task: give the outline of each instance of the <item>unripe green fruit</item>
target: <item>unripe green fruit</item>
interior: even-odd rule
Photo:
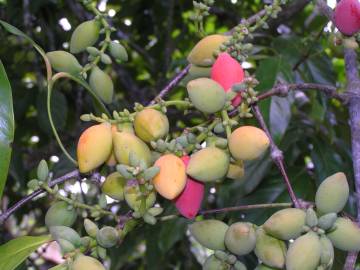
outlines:
[[[154,109],[145,109],[137,113],[135,118],[134,125],[135,131],[137,136],[144,141],[147,142],[155,141],[166,136],[169,131],[169,122],[167,116],[159,111]]]
[[[337,218],[337,214],[335,213],[328,213],[330,214],[326,214],[320,217],[318,221],[318,227],[326,231],[332,228]]]
[[[48,210],[45,216],[45,223],[48,228],[52,226],[67,226],[69,227],[73,225],[77,217],[76,209],[72,208],[69,211],[69,206],[66,202],[62,201],[61,201],[54,203]]]
[[[62,239],[66,240],[73,244],[75,247],[79,247],[81,244],[81,239],[79,235],[76,231],[69,227],[63,226],[51,226],[49,230],[51,235],[53,239],[57,241],[57,240]]]
[[[99,230],[98,226],[95,223],[88,219],[85,219],[84,222],[84,226],[85,230],[89,236],[93,237],[94,238],[95,238]]]
[[[242,222],[238,222],[231,225],[228,229],[225,235],[225,245],[228,250],[232,253],[238,255],[245,255],[251,252],[255,247],[256,241],[256,237],[254,228],[253,224],[249,223]]]
[[[112,102],[113,99],[114,87],[112,80],[109,75],[96,66],[92,68],[92,69],[89,80],[89,84],[91,88],[96,94],[96,95],[100,97],[102,101],[108,104]]]
[[[288,208],[280,210],[275,213],[264,223],[263,228],[267,233],[276,238],[283,240],[288,240],[293,239],[297,237],[301,234],[303,227],[305,224],[305,218],[306,214],[303,210],[294,208]]]
[[[70,269],[73,270],[106,270],[102,264],[97,260],[94,258],[93,257],[80,255],[81,256],[76,257],[76,258],[72,264]]]
[[[65,254],[70,252],[74,250],[75,250],[75,246],[70,242],[64,239],[58,239],[57,241],[61,249],[62,254]]]
[[[139,212],[141,206],[142,200],[142,194],[141,196],[139,185],[135,183],[129,183],[125,188],[125,199],[130,208],[131,208],[136,211]],[[146,210],[153,206],[156,200],[156,193],[154,192],[150,192],[152,193],[149,193],[145,200],[145,209],[142,210]]]
[[[46,55],[48,58],[53,68],[54,69],[59,72],[64,72],[72,74],[77,74],[82,70],[82,66],[81,66],[76,58],[71,54],[65,51],[57,50],[59,51],[54,51],[46,53]]]
[[[310,227],[311,228],[317,225],[318,224],[318,220],[316,212],[312,209],[314,208],[308,208],[306,212],[306,217],[305,221],[306,225]]]
[[[203,182],[207,182],[216,181],[222,179],[226,174],[228,170],[230,158],[226,152],[218,148],[214,147],[207,147],[192,155],[188,164],[186,173],[195,179]]]
[[[320,238],[321,250],[321,257],[320,261],[322,266],[324,266],[324,269],[331,269],[332,266],[334,261],[334,248],[330,240],[325,236],[321,236]]]
[[[117,230],[112,227],[108,226],[105,226],[98,231],[96,237],[97,243],[101,246],[105,248],[109,248],[115,246],[117,242],[119,236]]]
[[[340,172],[327,177],[320,185],[316,193],[315,201],[317,209],[320,214],[337,213],[341,211],[344,207],[348,199],[349,193],[349,186],[345,174]]]
[[[151,152],[148,146],[141,140],[133,134],[128,132],[115,132],[113,135],[114,148],[115,156],[118,162],[126,165],[130,165],[129,158],[131,151],[136,158],[136,159],[145,162],[146,166],[150,166],[152,159]]]
[[[124,177],[123,178],[119,172],[115,172],[107,176],[107,177],[103,184],[101,188],[103,193],[112,198],[119,201],[124,200],[124,188],[126,184],[126,180]]]
[[[189,82],[187,85],[187,89],[190,100],[197,109],[202,112],[210,114],[217,112],[223,109],[226,101],[226,95],[224,90],[220,84],[215,81],[208,78],[199,78]]]
[[[187,75],[183,80],[184,85],[185,85],[190,81],[199,78],[210,78],[211,72],[211,67],[202,67],[194,65],[191,65],[191,66]]]
[[[335,247],[344,251],[360,251],[360,228],[353,222],[349,219],[340,217],[335,221],[334,226],[336,229],[327,234],[327,236],[331,241]]]
[[[289,247],[286,257],[286,270],[315,270],[320,262],[321,250],[321,246],[318,235],[311,231],[306,234],[296,239]]]
[[[230,270],[231,268],[231,266],[225,262],[222,261],[218,259],[213,255],[210,255],[205,261],[202,269],[205,270]]]
[[[84,51],[87,47],[91,47],[95,44],[99,37],[100,27],[99,22],[98,22],[94,20],[90,20],[84,22],[77,26],[73,33],[72,34],[70,42],[70,52],[73,53],[78,53]]]
[[[255,253],[259,260],[269,266],[277,268],[283,268],[285,264],[286,248],[286,244],[282,241],[275,238],[269,235],[260,227],[256,232],[256,242]]]
[[[238,261],[234,264],[233,269],[236,270],[247,270],[247,268],[244,264],[239,261]]]
[[[199,221],[194,223],[189,226],[190,231],[193,236],[200,244],[209,249],[216,250],[225,250],[225,235],[227,230],[229,226],[223,222],[218,220],[205,220]]]
[[[263,264],[258,265],[255,269],[256,270],[278,270],[278,268],[273,268]]]
[[[49,173],[48,165],[47,164],[45,160],[41,160],[37,168],[37,177],[39,181],[43,181],[42,182],[47,180]]]
[[[128,55],[126,50],[124,46],[117,42],[113,41],[109,44],[110,54],[119,62],[124,62],[128,61]]]

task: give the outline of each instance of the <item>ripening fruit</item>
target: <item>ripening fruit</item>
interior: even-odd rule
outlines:
[[[303,210],[295,208],[287,208],[278,211],[275,213],[264,223],[263,228],[267,233],[276,238],[283,240],[288,240],[293,239],[297,237],[301,234],[303,227],[305,224],[305,220],[306,214]]]
[[[242,126],[233,131],[230,137],[228,142],[230,151],[233,157],[238,160],[253,160],[261,156],[267,149],[269,145],[269,139],[264,131],[256,127],[250,126]]]
[[[133,134],[128,132],[115,132],[113,135],[114,148],[115,156],[118,162],[126,165],[130,165],[129,156],[131,151],[135,157],[140,161],[144,162],[148,166],[150,166],[151,160],[151,152],[148,146],[141,140]]]
[[[76,211],[72,206],[69,210],[69,204],[63,201],[58,201],[53,204],[48,210],[45,216],[45,223],[48,228],[52,226],[66,226],[71,227],[74,223],[76,219],[77,215]]]
[[[107,165],[110,166],[115,166],[117,163],[115,155],[113,151],[112,151],[109,157],[106,162]]]
[[[184,162],[180,158],[173,154],[167,154],[162,156],[156,161],[154,165],[160,168],[159,172],[153,179],[153,184],[157,192],[164,197],[170,200],[175,198],[184,190],[186,183],[186,168]]]
[[[202,201],[204,196],[204,183],[195,180],[190,177],[187,177],[186,184],[184,189],[179,196],[174,199],[175,205],[176,207],[183,216],[189,219],[195,218],[201,206]],[[184,156],[181,158],[186,167],[190,159],[189,156]]]
[[[349,219],[340,217],[335,221],[334,227],[337,228],[326,235],[331,241],[335,247],[344,251],[360,251],[360,228],[353,222]]]
[[[78,255],[74,261],[71,266],[71,270],[105,270],[105,268],[99,261],[92,257],[88,256]]]
[[[269,235],[260,227],[256,232],[256,240],[255,253],[259,260],[268,266],[282,269],[285,264],[286,248],[286,243],[281,240],[275,238]]]
[[[190,225],[189,229],[193,237],[203,246],[209,249],[216,250],[225,250],[225,236],[226,232],[229,226],[222,221],[210,219],[212,220],[205,220],[196,222]]]
[[[135,131],[137,136],[144,141],[147,142],[155,141],[166,136],[169,131],[169,122],[167,116],[161,112],[157,110],[149,108],[151,109],[145,109],[137,113],[135,117],[134,124]]]
[[[245,255],[251,252],[255,248],[256,240],[256,236],[253,224],[245,222],[238,222],[231,225],[226,232],[225,237],[225,245],[228,250],[232,253],[240,256]]]
[[[226,177],[235,180],[241,180],[245,174],[244,167],[244,165],[242,161],[238,161],[235,163],[230,163],[229,166],[228,171]]]
[[[105,162],[109,157],[111,153],[112,149],[112,137],[111,126],[108,122],[92,126],[85,130],[81,135],[78,142],[77,149],[78,165],[81,173],[86,173],[96,168]]]
[[[360,30],[360,4],[358,0],[341,0],[337,5],[334,12],[334,18],[335,24],[339,31],[346,35],[352,35],[356,33]]]
[[[54,51],[46,53],[46,55],[48,58],[53,69],[54,69],[59,72],[64,72],[72,74],[77,74],[82,70],[82,66],[81,66],[76,58],[71,54],[65,51],[57,50],[59,51]]]
[[[226,52],[219,54],[219,55],[211,69],[211,79],[212,79],[220,84],[226,92],[230,91],[232,86],[235,84],[241,83],[244,79],[244,71],[239,63],[227,53]],[[241,96],[242,95],[238,94],[233,100],[233,105],[236,106],[240,104],[241,100]]]
[[[225,262],[220,260],[219,259],[214,256],[216,255],[210,255],[205,261],[203,265],[203,270],[230,270],[231,268],[231,266]]]
[[[321,255],[320,262],[322,266],[324,266],[325,269],[331,269],[332,266],[334,262],[334,248],[332,243],[327,237],[323,235],[324,236],[320,236],[321,251]]]
[[[321,245],[319,240],[319,236],[311,231],[306,234],[297,238],[294,242],[290,244],[288,251],[286,255],[286,270],[315,270],[320,263],[321,249]]]
[[[214,81],[208,78],[199,78],[189,82],[187,85],[187,89],[190,100],[193,104],[195,108],[204,113],[208,113],[208,114],[217,112],[223,109],[226,101],[226,95],[224,90],[221,85]]]
[[[226,152],[216,147],[207,147],[195,153],[191,157],[186,171],[188,175],[195,179],[199,181],[206,182],[216,181],[222,179],[226,174],[228,170],[230,158]]]
[[[211,66],[214,62],[215,61],[214,54],[218,49],[219,51],[220,46],[230,38],[227,36],[215,34],[216,35],[210,35],[202,39],[197,43],[188,56],[188,61],[192,64],[199,66]]]
[[[107,176],[103,184],[102,185],[101,189],[103,193],[112,198],[119,201],[124,200],[124,188],[126,184],[126,180],[119,172],[115,172]]]
[[[131,208],[136,211],[140,211],[143,196],[138,185],[136,180],[132,181],[128,181],[127,186],[126,184],[125,189],[124,196],[126,201],[130,208]],[[145,209],[142,210],[144,210],[148,209],[153,206],[156,200],[156,193],[154,192],[150,192],[147,196],[145,200]]]
[[[91,46],[95,44],[99,37],[100,27],[99,22],[98,22],[94,20],[90,20],[84,22],[77,26],[73,33],[72,34],[70,42],[70,52],[73,53],[78,53],[84,51],[86,48]]]
[[[111,55],[119,62],[124,62],[128,61],[128,56],[127,52],[125,48],[122,44],[118,43],[119,42],[112,41],[109,46],[110,52]]]
[[[112,102],[113,99],[114,87],[112,80],[109,75],[96,66],[94,68],[93,66],[89,79],[89,84],[91,88],[95,93],[96,95],[100,97],[102,101],[108,104]]]
[[[329,213],[337,213],[341,211],[345,206],[349,196],[349,186],[345,174],[340,172],[327,177],[320,185],[316,193],[315,202],[318,211],[321,215]]]
[[[184,79],[182,81],[185,85],[190,81],[199,78],[210,78],[211,74],[211,67],[204,67],[193,65],[191,65],[191,66],[188,73]]]

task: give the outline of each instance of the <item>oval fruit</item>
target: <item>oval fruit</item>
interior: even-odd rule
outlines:
[[[231,268],[231,266],[225,262],[222,261],[215,257],[215,255],[210,255],[205,261],[203,265],[203,270],[230,270]]]
[[[106,226],[97,231],[96,237],[97,243],[101,246],[105,248],[110,248],[116,245],[119,236],[117,231],[115,228],[108,226]]]
[[[184,79],[183,78],[182,83],[186,85],[189,81],[199,78],[204,78],[202,77],[209,78],[210,78],[211,74],[211,67],[204,67],[193,65],[191,65],[191,66],[188,73]]]
[[[210,35],[205,37],[198,42],[192,50],[188,56],[188,61],[192,64],[199,66],[210,66],[214,63],[215,57],[214,59],[214,54],[218,49],[219,51],[220,46],[230,38],[227,36],[215,34],[216,35]]]
[[[339,30],[341,32],[346,35],[352,35],[356,33],[360,30],[360,4],[358,0],[341,0],[336,6],[334,13],[334,21],[336,26]]]
[[[84,22],[77,26],[73,33],[72,34],[70,42],[70,52],[73,53],[78,53],[83,51],[88,47],[90,47],[95,44],[99,37],[100,27],[99,22],[98,22],[94,20],[90,20]]]
[[[226,177],[235,180],[241,180],[245,174],[244,165],[242,161],[239,161],[235,163],[230,163],[229,166]]]
[[[261,156],[268,148],[270,143],[269,139],[264,131],[256,127],[250,126],[242,126],[233,131],[229,139],[229,148],[232,155],[235,159],[240,160],[253,160]]]
[[[92,257],[88,256],[78,255],[71,266],[71,270],[82,270],[86,269],[87,270],[105,270],[105,268],[99,261]]]
[[[112,198],[119,201],[124,200],[124,188],[126,184],[126,180],[124,177],[123,178],[119,172],[115,172],[107,176],[101,188],[103,193]]]
[[[82,66],[81,66],[76,58],[71,54],[65,51],[57,50],[59,51],[54,51],[46,53],[46,55],[48,58],[53,69],[54,69],[59,72],[64,72],[72,74],[78,74],[82,70]]]
[[[192,235],[200,244],[209,249],[216,250],[225,250],[225,236],[226,232],[229,226],[222,221],[210,219],[212,220],[205,220],[196,222],[190,225],[189,228]]]
[[[145,109],[137,113],[135,117],[134,124],[135,131],[137,136],[144,141],[147,142],[155,141],[166,136],[169,131],[169,122],[167,116],[161,112],[157,110],[149,108],[151,109]]]
[[[206,182],[216,181],[222,179],[226,174],[228,170],[229,164],[230,159],[227,153],[220,149],[215,147],[207,147],[192,155],[189,162],[186,172],[193,178],[199,181]]]
[[[202,112],[210,114],[210,113],[214,113],[222,110],[225,105],[226,99],[226,95],[224,90],[221,85],[214,81],[208,78],[199,78],[189,82],[187,85],[187,90],[189,97],[195,108]]]
[[[305,218],[306,214],[303,210],[294,208],[288,208],[280,210],[275,213],[264,223],[263,228],[267,233],[276,238],[283,240],[288,240],[293,239],[297,237],[301,234],[303,227],[305,224]]]
[[[125,185],[125,189],[124,196],[126,201],[130,208],[131,208],[136,211],[140,211],[143,196],[142,195],[138,184],[136,180],[132,180],[134,181],[128,181],[126,187]],[[156,193],[154,192],[150,192],[147,196],[145,200],[145,209],[141,209],[144,210],[148,209],[153,206],[156,200]]]
[[[332,230],[327,236],[331,241],[335,247],[344,251],[360,251],[360,231],[359,227],[355,223],[350,220],[346,218],[339,217],[336,221],[334,225],[336,229]]]
[[[318,211],[321,215],[329,213],[337,213],[341,211],[345,206],[349,196],[349,186],[345,174],[341,172],[339,172],[328,177],[321,183],[317,190],[315,198],[315,203]]]
[[[102,101],[108,104],[112,102],[113,99],[114,87],[112,80],[109,75],[96,66],[94,68],[93,66],[89,79],[89,84],[91,88],[95,93],[96,95],[100,97]]]
[[[253,224],[244,222],[238,222],[231,225],[226,232],[225,237],[225,245],[228,250],[232,253],[240,256],[245,255],[251,252],[255,248],[256,240],[256,236]]]
[[[331,241],[325,236],[321,236],[320,238],[321,250],[321,257],[320,261],[322,266],[324,266],[325,269],[331,269],[334,262],[334,248]]]
[[[119,42],[112,41],[109,46],[110,52],[111,55],[119,62],[124,62],[128,61],[128,56],[127,52],[125,48],[122,44],[118,43]]]
[[[186,183],[186,170],[184,162],[178,157],[173,154],[167,154],[162,156],[156,161],[154,165],[160,168],[159,172],[153,179],[153,184],[158,193],[164,197],[170,200],[175,198],[184,190]]]
[[[64,226],[71,227],[74,223],[76,219],[77,215],[76,210],[73,208],[69,209],[69,204],[63,201],[58,201],[53,204],[48,210],[45,216],[45,223],[48,228],[52,226]]]
[[[86,173],[96,168],[105,162],[109,157],[111,153],[112,149],[112,138],[111,125],[107,123],[103,123],[96,125],[92,126],[85,130],[81,135],[78,142],[77,149],[78,165],[81,173]]]
[[[278,270],[278,268],[275,268],[267,266],[263,264],[258,265],[255,269],[256,270]]]

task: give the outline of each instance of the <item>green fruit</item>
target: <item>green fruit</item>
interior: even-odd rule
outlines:
[[[49,59],[50,63],[53,68],[54,69],[59,72],[64,72],[72,74],[77,74],[82,70],[82,66],[81,66],[76,58],[71,54],[65,51],[57,50],[59,51],[54,51],[46,53],[47,58]]]
[[[337,218],[337,214],[335,213],[328,213],[330,214],[326,214],[320,217],[318,221],[318,227],[326,231],[332,228]]]
[[[57,240],[62,239],[66,240],[73,244],[75,247],[79,247],[81,244],[81,239],[79,235],[76,231],[69,227],[63,226],[53,226],[49,228],[50,232],[50,233],[53,239],[57,241]]]
[[[286,208],[288,209],[283,209],[275,213],[267,220],[263,226],[263,228],[267,233],[276,238],[283,240],[288,240],[293,239],[297,237],[301,234],[303,227],[305,224],[305,218],[306,214],[303,210],[294,208]]]
[[[326,178],[320,185],[316,193],[315,201],[318,212],[322,215],[322,214],[333,213],[331,212],[337,213],[341,211],[344,207],[348,199],[349,193],[349,186],[345,174],[340,172]]]
[[[110,248],[116,245],[117,242],[119,237],[117,230],[112,227],[108,226],[106,226],[97,231],[96,238],[98,244],[103,247],[106,248]]]
[[[320,261],[322,266],[324,266],[324,269],[331,269],[334,261],[334,248],[330,240],[325,236],[321,236],[320,238],[321,250],[321,257]]]
[[[327,234],[327,236],[331,241],[335,247],[344,251],[360,251],[360,229],[356,224],[349,219],[340,217],[335,221],[334,226],[336,229]]]
[[[45,216],[45,223],[48,228],[52,226],[65,226],[69,227],[73,225],[77,217],[76,209],[72,208],[69,209],[69,205],[65,202],[64,201],[60,201],[55,203],[48,209],[48,210]]]
[[[316,212],[312,209],[314,208],[308,208],[306,212],[306,217],[305,221],[306,225],[310,227],[310,228],[314,227],[318,224],[318,220]]]
[[[49,173],[48,165],[47,164],[45,160],[41,160],[37,168],[37,176],[38,180],[43,182],[47,180]]]
[[[112,41],[109,46],[110,52],[111,55],[119,62],[124,62],[128,61],[128,55],[126,50],[124,46],[119,43]]]
[[[108,104],[112,102],[113,99],[114,87],[112,80],[108,74],[107,74],[96,66],[92,68],[92,69],[89,80],[89,84],[91,88],[96,94],[98,96],[102,99],[101,100]]]
[[[239,261],[236,261],[236,262],[233,267],[234,270],[247,270],[247,268],[244,264]]]
[[[223,109],[226,101],[226,96],[225,92],[223,88],[220,84],[215,81],[208,78],[199,78],[189,82],[187,85],[187,89],[190,100],[197,109],[202,112],[210,114],[215,113]]]
[[[213,220],[205,220],[196,222],[190,225],[189,229],[193,237],[203,246],[209,249],[216,250],[225,250],[225,236],[226,232],[229,227],[228,225],[221,221],[211,219]]]
[[[157,110],[149,108],[151,109],[145,109],[137,113],[134,122],[134,126],[136,134],[139,138],[146,142],[156,141],[161,138],[165,137],[169,131],[169,122],[167,116],[161,112]]]
[[[296,239],[289,247],[286,257],[286,270],[315,270],[320,263],[321,251],[321,246],[318,235],[311,231],[306,234]]]
[[[132,133],[126,132],[115,132],[113,134],[114,150],[115,156],[118,162],[126,165],[130,165],[130,161],[129,158],[131,152],[137,160],[144,162],[147,166],[151,166],[152,157],[151,152],[149,148],[145,143]]]
[[[116,172],[115,172],[107,176],[107,177],[101,187],[103,193],[112,198],[119,201],[124,200],[124,188],[126,184],[126,180],[120,173]]]
[[[182,82],[185,86],[189,81],[199,78],[210,78],[211,72],[211,67],[202,67],[194,65],[191,65],[191,66],[187,75],[183,80]]]
[[[62,253],[62,254],[66,254],[73,251],[74,249],[75,251],[75,246],[70,242],[64,239],[58,239],[57,241],[61,249]]]
[[[275,238],[269,235],[260,227],[256,232],[256,240],[255,253],[259,260],[269,266],[277,268],[283,268],[285,264],[286,248],[286,244],[282,241]]]
[[[274,268],[267,266],[263,264],[258,265],[255,269],[256,270],[278,270],[278,268]]]
[[[216,181],[222,179],[227,173],[229,165],[230,158],[226,152],[218,148],[214,147],[207,147],[192,155],[188,164],[186,173],[195,179],[203,182],[207,182]]]
[[[95,44],[99,37],[100,27],[99,22],[98,22],[94,20],[90,20],[84,22],[77,26],[73,33],[72,34],[70,42],[70,52],[73,53],[78,53],[84,51],[87,47],[91,47]]]
[[[85,256],[81,255],[79,257],[78,255],[72,264],[70,270],[106,270],[102,264],[97,260],[96,259],[89,256]]]
[[[127,185],[125,187],[125,199],[130,208],[131,208],[136,211],[139,212],[141,207],[143,197],[138,184],[134,181],[134,182],[129,181]],[[150,192],[147,196],[145,200],[145,209],[142,209],[145,211],[153,206],[156,200],[156,193],[154,192]]]
[[[84,222],[84,227],[87,234],[92,237],[95,238],[99,229],[97,225],[95,223],[88,219],[85,219]]]
[[[225,262],[222,261],[218,259],[213,255],[210,255],[205,261],[202,269],[205,270],[230,270],[231,268],[231,266]]]
[[[232,253],[238,255],[245,255],[251,252],[255,248],[256,240],[255,230],[254,229],[254,224],[242,222],[238,222],[231,225],[228,229],[225,235],[225,245],[228,250]]]

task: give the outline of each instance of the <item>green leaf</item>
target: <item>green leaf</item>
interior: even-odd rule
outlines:
[[[2,194],[7,178],[11,155],[12,150],[11,145],[13,141],[14,137],[14,120],[13,105],[11,87],[4,68],[2,63],[0,60],[0,151],[1,155],[0,164],[0,199]]]
[[[39,247],[43,244],[51,240],[51,235],[46,235],[44,236],[23,236],[12,240],[6,243],[0,247],[0,270],[13,270],[19,265],[33,252]]]

